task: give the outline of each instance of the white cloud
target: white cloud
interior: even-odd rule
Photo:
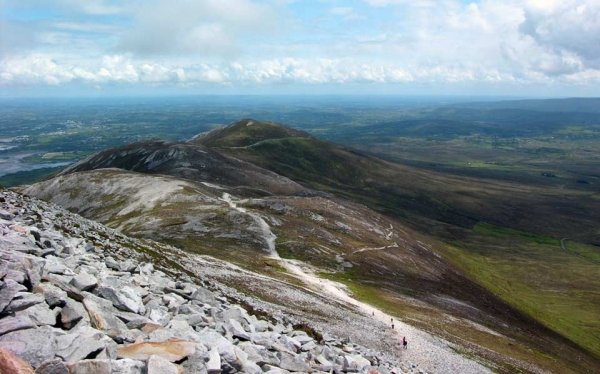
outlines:
[[[210,57],[214,56],[223,57],[228,57],[237,52],[242,39],[262,33],[274,24],[277,17],[271,7],[251,0],[231,0],[227,1],[215,0],[185,0],[175,1],[155,0],[144,2],[134,10],[134,23],[131,29],[124,33],[118,47],[120,51],[133,53],[144,56],[178,54],[189,54]]]
[[[61,5],[70,4],[73,9],[52,21],[31,23],[32,32],[27,32],[28,25],[0,18],[0,85],[32,85],[82,83],[94,86],[109,84],[135,85],[271,85],[364,83],[369,84],[440,84],[475,82],[490,83],[596,85],[600,84],[600,0],[485,0],[469,3],[457,0],[366,0],[351,7],[322,2],[312,14],[302,14],[285,0],[179,0],[133,0],[129,2],[60,0]],[[69,17],[74,13],[85,13],[87,18]]]

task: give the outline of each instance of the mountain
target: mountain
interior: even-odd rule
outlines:
[[[597,201],[566,191],[567,195],[517,184],[491,182],[445,175],[389,162],[272,123],[244,120],[181,143],[145,142],[103,151],[70,167],[56,178],[27,187],[22,192],[54,202],[125,233],[174,245],[189,254],[209,255],[296,287],[349,302],[340,281],[362,302],[368,302],[420,328],[445,338],[486,365],[502,372],[558,370],[565,372],[584,372],[598,364],[596,338],[579,334],[587,320],[555,314],[556,310],[528,297],[522,297],[521,290],[532,288],[533,296],[565,287],[558,281],[565,279],[574,295],[553,294],[558,304],[578,302],[598,289],[590,275],[597,271],[594,254],[578,248],[577,256],[537,233],[582,233],[593,242]],[[541,277],[538,284],[526,284],[526,278],[566,260],[575,272],[561,274],[561,279]],[[228,284],[265,301],[276,302],[278,297],[244,282]],[[515,262],[522,264],[523,271],[513,268],[503,276],[493,272]],[[501,264],[481,260],[489,248]],[[582,313],[593,313],[598,304],[594,302],[580,307]],[[552,256],[541,257],[538,253],[549,250]]]
[[[600,219],[600,202],[592,192],[584,193],[557,188],[537,188],[533,186],[515,183],[482,180],[474,178],[458,177],[388,162],[338,145],[309,137],[293,136],[264,140],[242,147],[217,146],[212,149],[238,159],[242,159],[284,176],[313,189],[330,192],[365,204],[381,212],[403,218],[407,218],[419,228],[429,231],[448,224],[459,227],[471,227],[480,222],[484,222],[559,237],[574,236],[583,241],[600,244],[600,234],[596,224]],[[195,138],[194,143],[203,145],[218,144],[229,144],[233,129],[242,127],[243,122],[228,127],[232,130],[220,132],[223,137],[217,141],[215,134],[206,140],[201,137]],[[260,123],[252,120],[255,133]]]
[[[209,183],[232,185],[244,189],[243,193],[260,195],[273,193],[286,194],[293,194],[302,192],[304,188],[292,181],[270,171],[214,151],[207,147],[200,146],[190,143],[171,143],[160,141],[145,141],[99,152],[59,173],[63,175],[77,171],[90,170],[111,167],[152,174],[166,174],[192,180],[202,181]]]

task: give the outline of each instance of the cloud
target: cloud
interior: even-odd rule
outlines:
[[[262,33],[274,25],[276,17],[272,8],[266,5],[249,0],[231,0],[226,2],[218,0],[202,0],[198,1],[188,0],[174,1],[146,1],[135,9],[132,28],[124,35],[116,48],[122,52],[129,52],[143,56],[180,54],[206,56],[229,57],[238,51],[239,45],[243,39]]]
[[[600,83],[600,2],[593,0],[485,0],[467,3],[459,0],[366,0],[342,6],[335,2],[316,2],[306,7],[286,0],[179,0],[90,1],[58,0],[56,9],[39,0],[25,0],[10,3],[14,14],[33,12],[32,18],[0,16],[0,84],[4,86],[19,85],[56,85],[81,84],[93,86],[112,85],[192,86],[199,85],[235,86],[358,84],[404,85],[431,84],[440,87],[460,83],[540,85],[557,84],[594,87]]]
[[[539,44],[554,50],[559,54],[569,54],[579,56],[584,64],[590,64],[596,67],[600,67],[600,2],[596,1],[570,0],[545,2],[529,0],[524,9],[525,19],[520,29],[523,33],[532,37]]]
[[[239,62],[210,64],[206,63],[182,65],[172,64],[159,64],[146,61],[136,61],[121,55],[104,56],[96,66],[88,67],[64,63],[59,63],[48,56],[40,55],[31,55],[25,57],[1,61],[0,66],[0,85],[25,84],[40,84],[57,85],[75,82],[96,85],[102,84],[191,85],[215,84],[220,85],[331,84],[359,83],[372,84],[402,84],[415,82],[428,83],[486,82],[490,83],[507,82],[517,82],[525,78],[495,69],[451,67],[445,66],[416,66],[409,68],[391,64],[376,64],[347,59],[301,59],[295,58],[269,59],[243,63]],[[592,79],[600,82],[600,70],[587,70],[565,76],[564,82],[577,83]],[[549,82],[544,75],[536,77],[541,82]]]

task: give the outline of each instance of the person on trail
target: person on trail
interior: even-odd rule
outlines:
[[[391,328],[394,329],[394,324],[392,322]]]
[[[406,337],[403,337],[403,341],[402,342],[404,349],[407,349],[408,341],[407,343]]]

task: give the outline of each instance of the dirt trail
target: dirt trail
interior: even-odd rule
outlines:
[[[492,373],[489,369],[478,363],[456,353],[450,343],[398,320],[390,315],[370,305],[355,299],[343,284],[316,276],[311,267],[298,260],[282,259],[276,256],[284,267],[292,274],[296,275],[300,279],[310,288],[324,295],[354,306],[368,315],[372,315],[374,319],[388,325],[391,330],[391,320],[399,343],[405,335],[409,343],[407,350],[398,348],[398,355],[401,361],[418,364],[418,369],[433,373],[442,372],[469,373]]]
[[[228,203],[230,207],[249,215],[255,220],[261,229],[264,238],[271,258],[279,261],[284,268],[303,282],[309,288],[322,295],[353,306],[367,315],[371,315],[374,319],[391,327],[393,321],[395,334],[398,342],[398,356],[401,361],[418,364],[418,369],[431,373],[450,372],[467,374],[474,373],[492,373],[486,367],[455,352],[450,343],[398,320],[390,315],[368,304],[355,299],[345,285],[334,281],[318,277],[311,266],[299,260],[283,259],[278,255],[275,244],[276,237],[264,219],[259,215],[237,206],[229,194],[223,193],[222,200]],[[401,349],[400,342],[404,335],[408,341],[408,350]],[[365,248],[360,251],[385,249],[384,248]]]

